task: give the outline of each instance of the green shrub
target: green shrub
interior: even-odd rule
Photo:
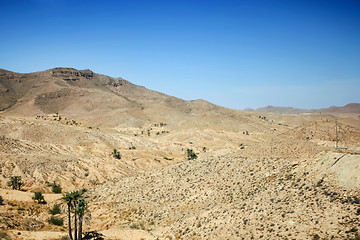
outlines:
[[[48,223],[54,225],[59,226],[63,226],[63,220],[62,218],[58,218],[54,216],[52,216],[48,219]]]
[[[117,159],[121,159],[121,153],[116,149],[114,149],[113,152],[113,157]]]
[[[61,212],[60,204],[54,204],[52,209],[49,210],[49,213],[53,215],[60,214]]]
[[[193,160],[198,158],[197,154],[191,149],[187,149],[187,152],[188,160]]]
[[[21,180],[21,176],[13,176],[9,179],[11,180],[7,182],[9,183],[7,183],[9,187],[10,187],[14,190],[21,190],[21,187],[23,184]]]
[[[0,234],[0,239],[3,240],[11,240],[11,239],[7,234],[7,233],[1,231]]]
[[[320,238],[321,237],[317,234],[314,234],[313,236],[313,240],[319,240]]]
[[[55,181],[52,185],[52,192],[58,194],[62,192],[62,189],[60,185],[58,183],[57,185]]]
[[[32,198],[33,200],[38,202],[39,203],[46,203],[44,197],[41,192],[35,192],[33,197]]]
[[[130,226],[131,229],[140,229],[140,228],[139,224],[135,223],[132,223]]]
[[[142,222],[138,223],[132,223],[130,226],[131,229],[139,229],[144,230],[145,228],[144,223]]]
[[[104,235],[96,231],[90,231],[88,232],[84,232],[84,237],[81,239],[83,239],[86,240],[84,239],[91,240],[89,239],[96,240],[104,240]]]
[[[0,205],[4,205],[3,201],[4,201],[2,197],[0,195]]]

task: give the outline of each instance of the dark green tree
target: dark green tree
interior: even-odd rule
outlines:
[[[75,209],[75,213],[78,217],[79,222],[78,231],[78,240],[82,240],[82,231],[83,221],[88,222],[90,221],[91,217],[90,211],[88,209],[86,201],[83,199],[81,199],[78,204],[77,208]]]
[[[116,149],[114,149],[113,152],[113,157],[117,159],[121,159],[121,153]]]
[[[78,206],[79,201],[82,199],[82,195],[81,191],[74,191],[76,192],[72,192],[73,203],[74,209],[74,239],[77,240],[78,235],[77,230],[78,232],[78,225],[77,227],[78,219],[78,215],[76,214],[76,210]]]
[[[33,200],[38,202],[39,203],[45,203],[45,201],[44,197],[41,192],[35,192],[33,197],[32,198]]]
[[[62,189],[60,185],[55,182],[52,184],[52,192],[56,193],[58,193],[56,194],[61,193]]]
[[[197,154],[191,149],[187,149],[187,154],[188,160],[193,160],[198,158]]]
[[[23,184],[21,180],[21,176],[12,176],[10,179],[10,181],[8,181],[8,185],[10,188],[11,186],[13,190],[21,190],[21,187]]]
[[[66,192],[61,199],[62,203],[65,205],[66,205],[68,213],[68,224],[69,236],[71,240],[73,240],[71,225],[71,211],[73,207],[72,202],[72,194],[68,192]]]
[[[60,214],[61,213],[61,209],[59,204],[54,204],[52,208],[52,209],[49,210],[49,213],[53,215]]]
[[[84,199],[83,195],[86,191],[86,189],[81,189],[83,190],[79,190],[71,192],[70,193],[66,192],[63,196],[62,200],[65,205],[67,206],[68,212],[68,220],[69,232],[69,236],[71,240],[73,239],[71,228],[71,212],[73,212],[74,216],[74,240],[78,240],[78,228],[79,214],[78,216],[80,202]],[[83,219],[82,221],[81,219],[81,225],[82,223]]]
[[[62,226],[63,226],[63,220],[64,219],[60,218],[54,216],[50,216],[52,217],[48,219],[48,223],[53,225]]]

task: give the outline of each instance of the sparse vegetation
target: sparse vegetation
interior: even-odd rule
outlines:
[[[189,160],[193,160],[198,158],[197,154],[191,149],[187,149],[187,159]]]
[[[104,235],[100,233],[99,233],[96,231],[89,231],[91,232],[86,232],[84,233],[84,237],[81,239],[91,240],[89,239],[94,240],[104,240]]]
[[[39,203],[45,204],[46,202],[44,198],[44,197],[41,192],[35,192],[33,197],[32,198],[33,200],[38,202]]]
[[[14,190],[21,190],[21,187],[23,184],[21,180],[21,176],[13,176],[10,179],[9,183],[8,181],[8,186],[12,188]]]
[[[53,216],[52,216],[48,219],[48,223],[53,225],[62,226],[63,226],[63,220],[64,219],[60,218]]]
[[[313,240],[319,240],[320,238],[321,237],[317,234],[314,234],[313,236]]]
[[[52,215],[60,214],[61,212],[60,204],[54,204],[52,208],[52,209],[49,210],[49,213]]]
[[[10,236],[7,235],[7,233],[1,231],[0,234],[0,239],[3,240],[11,240]]]
[[[139,222],[141,223],[132,223],[130,226],[131,229],[138,229],[145,230],[145,226],[143,222]]]
[[[16,210],[20,211],[24,211],[26,209],[22,207],[18,207],[18,209]]]
[[[57,185],[55,181],[52,185],[52,192],[58,194],[62,192],[62,189],[60,185],[58,183]]]
[[[113,153],[113,157],[117,159],[121,159],[121,153],[116,149],[114,149],[112,155]]]

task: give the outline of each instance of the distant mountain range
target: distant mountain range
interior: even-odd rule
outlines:
[[[250,108],[245,109],[245,111],[254,111],[266,113],[270,113],[289,114],[313,113],[321,113],[334,114],[355,113],[360,113],[360,103],[351,103],[341,107],[333,106],[332,106],[328,108],[316,109],[301,109],[289,107],[280,107],[270,106],[259,108],[255,110]]]

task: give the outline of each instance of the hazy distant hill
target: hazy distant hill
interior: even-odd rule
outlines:
[[[342,107],[332,106],[332,107],[316,110],[317,112],[330,113],[360,113],[360,103],[351,103]]]
[[[300,109],[289,107],[280,107],[270,106],[259,108],[255,110],[251,109],[245,109],[245,111],[254,111],[266,113],[273,112],[271,113],[287,114],[291,114],[312,113],[324,113],[333,114],[354,113],[360,113],[360,103],[351,103],[342,107],[332,106],[328,108],[316,109],[309,109],[311,110],[305,109]]]
[[[290,107],[282,107],[269,106],[265,107],[259,108],[255,110],[252,111],[254,111],[266,113],[273,112],[271,113],[288,114],[293,114],[306,113],[310,111],[311,110],[299,109],[298,109]]]

